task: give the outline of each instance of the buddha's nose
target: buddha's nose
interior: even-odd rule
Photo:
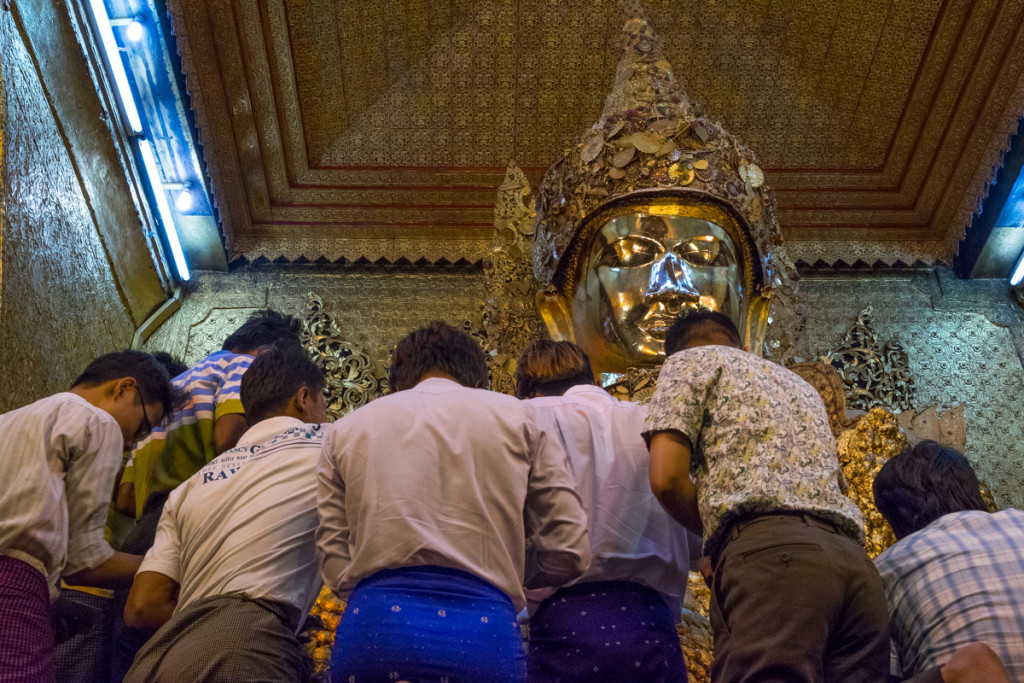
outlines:
[[[680,257],[670,250],[653,264],[649,278],[647,293],[647,298],[659,298],[683,295],[698,295],[692,281],[690,271]]]

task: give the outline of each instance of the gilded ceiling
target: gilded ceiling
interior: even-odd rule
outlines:
[[[510,158],[521,166],[535,187],[548,166],[598,118],[619,58],[622,21],[620,0],[302,0],[167,0],[231,258],[440,261],[479,260],[492,233],[494,198]],[[794,258],[807,264],[948,262],[976,211],[1024,107],[1024,0],[647,0],[643,5],[688,96],[756,151],[778,198],[783,233]]]

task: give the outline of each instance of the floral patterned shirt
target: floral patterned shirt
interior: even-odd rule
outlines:
[[[692,444],[691,469],[698,491],[698,505],[705,533],[705,555],[719,550],[731,520],[746,514],[789,510],[807,512],[832,522],[853,539],[864,543],[862,513],[840,488],[841,470],[825,407],[816,391],[796,374],[776,364],[739,349],[710,345],[686,349],[668,357],[661,371],[645,425],[645,439],[660,431],[675,430],[687,436]]]

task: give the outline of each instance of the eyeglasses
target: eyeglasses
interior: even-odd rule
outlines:
[[[141,392],[136,386],[137,395],[139,399],[143,415],[143,421],[135,435],[135,440],[136,442],[140,441],[149,435],[152,431],[154,427],[149,418],[145,406],[145,400]]]

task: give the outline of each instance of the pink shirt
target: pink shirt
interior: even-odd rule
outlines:
[[[351,413],[328,429],[319,466],[317,546],[322,553],[322,574],[326,585],[340,593],[348,593],[360,580],[382,569],[429,565],[460,569],[486,580],[510,596],[518,611],[525,606],[523,583],[530,587],[559,586],[579,576],[591,562],[585,514],[566,464],[566,456],[557,438],[536,427],[533,407],[510,396],[484,390],[466,388],[448,379],[430,378],[407,390],[383,397]],[[533,539],[528,553],[525,538]]]

